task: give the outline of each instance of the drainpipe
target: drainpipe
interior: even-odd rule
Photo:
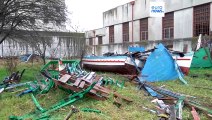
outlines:
[[[93,41],[94,49],[94,56],[95,54],[95,37],[96,39],[95,35],[95,31],[93,31],[94,37],[93,39],[94,43]]]
[[[134,47],[134,42],[133,38],[134,40],[133,36],[134,32],[133,29],[133,25],[134,13],[134,7],[135,1],[131,1],[130,4],[132,5],[131,9],[132,7],[132,14],[131,12],[132,16],[132,21],[131,19],[132,27],[132,44]]]
[[[2,58],[3,56],[3,49],[4,51],[3,46],[4,43],[2,41]]]

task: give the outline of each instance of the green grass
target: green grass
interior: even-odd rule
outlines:
[[[105,101],[99,101],[89,98],[85,97],[82,99],[74,103],[73,105],[80,109],[81,108],[90,108],[102,110],[101,114],[85,112],[79,112],[73,115],[70,119],[85,120],[120,120],[154,120],[158,118],[157,116],[145,110],[141,107],[143,106],[154,109],[154,104],[149,101],[155,99],[150,96],[147,96],[144,91],[137,89],[135,84],[134,84],[127,79],[119,75],[104,73],[97,73],[106,76],[110,76],[116,80],[122,81],[122,80],[126,81],[124,88],[120,88],[112,85],[108,86],[111,90],[116,91],[120,94],[125,96],[133,100],[133,102],[129,103],[122,100],[122,106],[119,108],[113,104],[113,97],[111,93],[110,97]],[[197,100],[208,105],[212,107],[212,91],[210,90],[198,88],[193,87],[198,86],[208,87],[212,86],[212,78],[207,78],[203,75],[206,73],[212,73],[210,69],[194,69],[196,70],[191,70],[190,75],[194,74],[198,74],[199,76],[198,78],[194,78],[187,76],[185,78],[189,84],[188,86],[184,85],[178,80],[165,82],[161,82],[153,83],[154,85],[159,86],[165,85],[165,89],[166,88],[175,92],[181,93],[192,96],[196,96]],[[30,112],[31,111],[35,110],[35,108],[31,98],[29,94],[22,97],[18,97],[14,96],[18,93],[12,92],[5,92],[0,95],[0,120],[4,120],[8,119],[8,116],[13,115],[20,116]],[[42,107],[47,108],[49,107],[58,101],[66,97],[69,94],[59,89],[53,88],[48,94],[40,95],[36,96],[37,100],[38,100]],[[30,81],[34,80],[34,77],[38,72],[41,66],[37,64],[33,66],[30,64],[20,63],[17,70],[27,69],[23,77],[22,82]],[[64,119],[70,110],[72,105],[67,106],[62,108],[57,111],[51,113],[51,120],[59,120]],[[183,107],[183,120],[191,120],[192,116],[190,112],[191,109],[188,107]],[[0,79],[2,80],[7,74],[4,68],[0,66]],[[206,115],[202,112],[198,111],[200,114],[201,120],[209,120]],[[19,90],[18,88],[14,91]]]

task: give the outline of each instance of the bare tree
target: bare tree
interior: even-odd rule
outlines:
[[[22,30],[18,31],[14,31],[15,34],[11,35],[12,40],[19,42],[28,46],[30,46],[31,49],[32,47],[33,53],[37,53],[42,59],[44,64],[46,64],[45,57],[46,59],[46,51],[47,47],[51,47],[52,45],[52,38],[51,36],[47,36],[43,35],[48,31],[25,31]]]
[[[45,29],[45,23],[51,21],[49,22],[54,22],[59,24],[66,21],[66,7],[64,2],[66,1],[62,0],[0,0],[0,44],[8,37],[15,34],[17,30],[41,30]],[[35,23],[40,22],[37,24]]]

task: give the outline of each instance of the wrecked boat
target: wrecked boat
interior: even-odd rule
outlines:
[[[135,62],[134,59],[132,57],[125,55],[113,55],[111,56],[85,56],[82,60],[82,64],[83,68],[98,71],[112,72],[116,73],[125,74],[136,75],[138,71],[137,70],[136,66],[138,66],[139,71],[143,66],[143,64],[141,60],[135,59]]]
[[[194,68],[208,68],[212,67],[212,59],[210,53],[210,51],[208,47],[205,47],[201,48],[196,51],[195,51],[193,60],[192,61],[191,67]]]
[[[176,61],[182,72],[186,75],[190,74],[189,73],[190,67],[191,67],[191,63],[193,58],[194,52],[192,51],[188,53],[187,53],[182,56],[176,55],[178,54],[173,54],[172,56]]]
[[[138,71],[139,73],[140,71],[144,65],[144,63],[142,60],[138,59],[137,59],[130,54],[126,53],[127,54],[121,54],[107,53],[102,56],[97,56],[91,55],[85,56],[82,60],[82,64],[83,68],[96,71],[112,72],[117,73],[131,75],[137,75]],[[142,47],[129,47],[129,52],[144,51],[144,48]]]
[[[212,56],[211,52],[212,53],[211,51],[212,49],[209,44],[208,48],[203,42],[202,44],[202,36],[200,33],[196,48],[194,55],[193,61],[192,62],[191,67],[196,68],[208,68],[212,67],[212,61],[211,54]]]
[[[158,44],[155,48],[153,52],[151,52],[149,56],[148,56],[145,64],[143,69],[142,70],[142,74],[138,76],[139,80],[139,81],[143,82],[145,81],[150,82],[154,82],[171,80],[175,80],[179,78],[184,84],[188,84],[187,83],[183,78],[184,75],[183,74],[180,68],[176,62],[173,58],[171,54],[167,48],[162,44]]]

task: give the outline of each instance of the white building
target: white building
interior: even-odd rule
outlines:
[[[212,0],[136,0],[131,2],[117,7],[109,10],[103,13],[103,28],[92,30],[86,32],[86,44],[91,52],[100,55],[107,52],[115,52],[122,53],[126,52],[129,45],[144,46],[148,49],[154,47],[157,43],[161,42],[172,47],[175,50],[187,52],[191,51],[199,34],[205,34],[209,35],[212,28]],[[150,17],[149,11],[150,9],[150,2],[154,2],[157,1],[165,1],[165,17]]]
[[[13,56],[19,56],[19,55],[36,53],[38,54],[45,49],[46,49],[45,55],[48,57],[65,58],[75,57],[79,57],[81,54],[85,42],[84,33],[69,32],[66,28],[65,21],[60,20],[54,21],[47,17],[45,17],[41,19],[37,19],[33,17],[29,19],[31,25],[36,25],[36,30],[33,30],[29,28],[21,27],[19,28],[18,32],[19,34],[15,36],[9,37],[1,44],[0,45],[0,57]],[[43,40],[49,40],[49,42],[48,46],[44,48],[42,44],[43,43],[36,44],[35,42],[31,44],[30,42],[35,41],[37,42]],[[64,11],[63,7],[55,7],[56,12]],[[61,4],[61,6],[65,6],[65,0],[60,0]],[[44,14],[45,12],[48,8],[47,6],[43,5],[43,10]],[[24,41],[23,36],[26,36],[25,40]]]

